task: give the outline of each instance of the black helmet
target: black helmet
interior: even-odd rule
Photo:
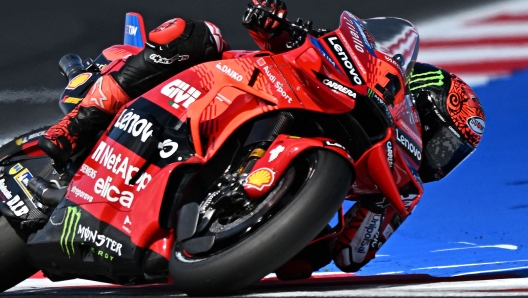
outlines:
[[[485,128],[485,117],[483,109],[474,91],[466,83],[456,76],[446,71],[429,64],[416,63],[409,83],[409,87],[414,97],[422,128],[423,148],[423,157],[419,172],[420,176],[423,182],[437,181],[443,178],[474,151],[480,142]]]

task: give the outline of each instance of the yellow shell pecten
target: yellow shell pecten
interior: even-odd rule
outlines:
[[[263,168],[255,171],[247,177],[246,183],[249,187],[250,186],[254,187],[260,190],[261,189],[265,186],[271,185],[271,184],[273,180],[273,173],[268,169]]]

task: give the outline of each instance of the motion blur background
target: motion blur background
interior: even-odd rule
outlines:
[[[430,273],[436,275],[467,274],[473,272],[528,272],[526,231],[522,230],[528,225],[526,194],[528,183],[525,129],[528,125],[528,103],[523,97],[528,75],[523,69],[504,73],[501,78],[475,87],[486,112],[487,126],[483,141],[477,152],[443,181],[426,186],[426,193],[414,214],[380,251],[378,258],[362,270],[359,274],[413,273]],[[58,61],[64,54],[75,53],[84,58],[94,58],[105,48],[114,44],[122,44],[125,13],[136,12],[143,15],[147,32],[166,20],[176,17],[207,20],[219,25],[225,38],[234,49],[257,49],[240,22],[247,1],[192,1],[166,0],[146,1],[60,0],[48,1],[27,0],[23,1],[0,1],[0,143],[36,127],[53,124],[62,116],[57,104],[61,90],[67,83],[58,70]],[[467,70],[486,69],[490,57],[515,58],[526,52],[523,64],[512,61],[513,65],[528,65],[528,29],[524,21],[528,20],[528,8],[519,12],[515,5],[528,2],[524,0],[445,0],[441,1],[407,0],[302,0],[289,0],[289,19],[301,18],[314,21],[314,27],[332,29],[338,26],[339,16],[343,10],[348,10],[362,18],[392,16],[408,19],[430,36],[439,33],[443,36],[458,33],[458,38],[448,49],[440,42],[433,50],[424,47],[420,57],[427,57],[426,62],[433,61],[441,56],[442,61],[457,58],[474,61]],[[481,32],[472,27],[465,31],[446,26],[453,23],[464,27],[466,18],[479,16],[478,8],[495,3],[499,5],[487,10],[485,20],[473,20],[471,24],[484,24],[485,30]],[[503,37],[522,34],[520,41]],[[475,42],[464,42],[465,38],[475,38]],[[503,13],[501,7],[514,7]],[[324,270],[336,271],[331,265]],[[434,19],[442,19],[441,23],[434,23]],[[508,50],[500,42],[510,45]],[[486,42],[481,39],[491,36]]]

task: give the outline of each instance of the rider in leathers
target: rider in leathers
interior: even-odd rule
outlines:
[[[222,52],[229,49],[219,30],[214,24],[203,21],[193,21],[176,18],[164,23],[150,32],[145,48],[139,53],[128,58],[120,70],[108,73],[97,80],[81,103],[58,123],[50,128],[39,140],[39,147],[54,160],[55,165],[60,167],[75,153],[81,149],[102,130],[106,128],[123,105],[181,71],[203,62],[222,59]],[[416,62],[409,87],[414,97],[421,122],[424,148],[420,176],[424,183],[441,179],[476,148],[480,141],[482,132],[469,125],[468,115],[485,119],[481,105],[472,89],[456,76],[431,65]],[[381,194],[359,199],[345,215],[346,230],[336,239],[317,243],[308,247],[276,271],[279,278],[288,279],[308,277],[311,273],[327,264],[333,259],[338,267],[345,272],[355,272],[370,261],[381,246],[403,222]],[[282,30],[280,23],[268,17],[245,19],[244,25],[249,29],[249,33],[261,49],[279,53],[287,50],[286,44],[290,39],[289,32]],[[284,2],[276,0],[251,0],[244,17],[254,5],[262,5],[279,18],[285,18],[288,11]],[[429,82],[432,75],[436,83]]]

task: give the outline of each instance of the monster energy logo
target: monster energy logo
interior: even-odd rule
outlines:
[[[75,255],[74,246],[74,240],[78,226],[81,216],[81,211],[77,207],[71,206],[67,208],[65,217],[63,225],[63,229],[60,241],[61,249],[62,247],[63,252],[67,253],[69,258],[73,255]],[[70,254],[70,248],[71,250],[71,255]]]
[[[437,71],[421,73],[419,74],[412,74],[409,84],[410,86],[410,90],[412,91],[430,86],[443,86],[444,84],[443,80],[444,76],[441,70],[437,70]]]

